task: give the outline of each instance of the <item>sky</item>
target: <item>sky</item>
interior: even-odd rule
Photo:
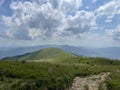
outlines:
[[[68,45],[72,46],[93,47],[120,47],[120,0],[0,0],[0,47],[26,46],[45,45]]]

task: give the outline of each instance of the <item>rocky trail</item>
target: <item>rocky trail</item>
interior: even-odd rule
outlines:
[[[94,75],[93,75],[89,77],[77,77],[75,78],[71,88],[68,90],[99,90],[99,87],[100,83],[104,82],[109,75],[111,73],[100,73],[102,74]]]

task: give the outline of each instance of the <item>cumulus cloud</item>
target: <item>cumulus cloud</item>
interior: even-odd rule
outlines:
[[[79,9],[80,6],[82,6],[82,0],[51,0],[51,2],[54,8],[57,8],[63,12],[67,14],[69,13],[73,13],[78,9]]]
[[[45,4],[42,4],[40,7],[38,3],[34,2],[30,2],[26,1],[27,2],[13,2],[11,5],[11,7],[14,12],[14,14],[10,17],[3,16],[3,18],[2,18],[4,22],[8,28],[7,30],[4,30],[5,36],[6,34],[5,38],[6,37],[18,39],[33,39],[37,37],[50,36],[52,36],[52,32],[53,34],[61,24],[63,19],[63,15],[57,10],[53,8],[51,4],[49,2]]]
[[[113,28],[117,26],[119,22],[120,16],[120,4],[119,6],[120,0],[112,0],[98,7],[94,12],[94,13],[96,16],[96,22],[97,22],[99,26],[97,26],[101,28],[102,27],[105,29],[103,30],[108,29],[112,27]]]
[[[67,17],[68,26],[67,26],[66,30],[71,32],[75,34],[86,32],[90,30],[91,28],[96,26],[95,17],[93,13],[92,12],[88,12],[83,10],[79,11],[74,15],[76,16],[71,16]]]
[[[109,23],[112,22],[112,19],[107,19],[105,22]]]
[[[107,23],[112,22],[112,20],[114,17],[114,15],[109,15],[111,16],[107,16],[106,22],[109,22]]]
[[[1,32],[3,34],[0,36],[15,39],[26,40],[41,39],[43,40],[57,38],[62,39],[59,37],[66,37],[66,35],[77,35],[80,33],[82,33],[88,31],[93,27],[95,26],[95,18],[93,13],[91,12],[83,11],[85,10],[80,11],[76,10],[81,6],[78,4],[82,3],[81,0],[74,0],[76,1],[70,0],[59,0],[61,1],[56,0],[53,0],[44,2],[40,1],[38,2],[34,1],[30,2],[31,1],[26,1],[12,2],[11,6],[10,4],[12,10],[14,11],[13,15],[8,17],[4,16],[3,15],[2,19],[4,23],[7,27],[6,30],[5,30]],[[72,9],[74,9],[74,12],[72,12]],[[72,14],[74,13],[75,15]]]
[[[116,14],[120,14],[120,4],[119,6],[120,0],[114,0],[110,1],[110,2],[99,7],[96,11],[97,15],[100,16],[105,15],[110,16],[114,16]]]
[[[5,27],[4,30],[0,30],[0,37],[6,38],[10,39],[21,40],[31,41],[37,43],[39,42],[47,44],[50,43],[60,43],[74,45],[76,44],[79,45],[83,43],[87,45],[90,41],[95,42],[93,41],[97,42],[97,40],[102,43],[102,41],[106,38],[113,37],[114,39],[118,37],[119,37],[118,31],[119,32],[118,28],[117,28],[106,33],[109,34],[109,37],[100,38],[100,36],[89,32],[98,29],[97,31],[101,29],[97,28],[100,27],[101,23],[97,23],[98,18],[102,22],[101,18],[105,15],[106,21],[104,18],[104,22],[111,23],[115,17],[115,14],[119,16],[120,12],[120,0],[112,0],[105,4],[95,9],[97,10],[89,11],[80,8],[83,4],[83,0],[33,0],[27,1],[23,0],[21,1],[13,1],[10,5],[11,9],[14,13],[10,16],[2,16],[2,18],[1,19]],[[92,0],[91,2],[95,3],[96,2],[97,4],[97,0]],[[109,41],[111,40],[106,39]],[[91,8],[90,5],[89,8]]]
[[[114,40],[120,40],[120,25],[115,28],[116,29],[110,30],[106,30],[107,33],[109,37],[110,37]]]

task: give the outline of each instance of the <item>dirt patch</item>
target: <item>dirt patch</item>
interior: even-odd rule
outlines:
[[[109,72],[107,73],[102,73],[97,75],[93,75],[89,77],[81,78],[82,77],[77,77],[75,78],[71,88],[68,90],[99,90],[99,87],[100,83],[105,81],[106,79],[106,77],[108,77],[110,73]]]

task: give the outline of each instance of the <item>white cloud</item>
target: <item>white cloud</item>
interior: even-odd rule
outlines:
[[[112,22],[112,19],[108,19],[106,20],[104,21],[108,23]]]
[[[80,9],[78,8],[82,6],[82,0],[51,0],[51,2],[54,8],[58,9],[59,10],[65,14],[67,15],[72,14],[76,12],[76,10]]]
[[[108,3],[99,7],[96,11],[97,15],[100,16],[105,15],[110,16],[114,16],[116,14],[120,14],[120,4],[119,6],[120,0],[113,0]]]
[[[110,16],[108,16],[107,19],[111,19],[115,17],[112,15]]]
[[[88,12],[83,10],[82,11],[78,11],[75,15],[76,16],[70,16],[66,18],[68,19],[66,19],[68,23],[68,26],[66,27],[66,31],[69,31],[75,34],[77,34],[89,31],[90,29],[96,26],[95,17],[93,13],[92,12]]]
[[[3,16],[3,18],[2,18],[5,24],[8,28],[8,30],[4,30],[3,33],[6,33],[3,35],[7,35],[3,37],[7,37],[17,39],[29,39],[27,40],[38,38],[38,37],[41,38],[44,36],[45,37],[51,37],[54,32],[58,30],[56,29],[61,25],[64,18],[62,17],[64,17],[61,12],[60,12],[52,7],[52,6],[49,2],[45,4],[43,4],[40,6],[35,2],[31,2],[25,1],[27,2],[13,2],[11,5],[11,7],[14,12],[14,14],[10,17]]]
[[[107,20],[105,20],[108,24],[112,21],[116,14],[120,14],[120,4],[119,6],[120,1],[118,0],[113,0],[101,6],[94,11],[90,11],[80,10],[80,8],[83,4],[82,0],[36,0],[26,1],[22,1],[13,2],[10,6],[13,12],[14,13],[10,16],[2,16],[2,20],[5,26],[5,30],[1,30],[0,33],[0,37],[16,40],[23,42],[24,42],[24,39],[29,44],[33,42],[35,44],[61,44],[78,45],[84,45],[82,46],[88,45],[90,42],[92,47],[92,45],[96,45],[96,42],[99,42],[97,46],[101,46],[105,44],[107,45],[111,44],[111,37],[117,36],[115,35],[119,30],[116,29],[110,32],[109,33],[109,38],[108,36],[104,36],[102,37],[98,34],[89,33],[89,32],[95,30],[93,29],[98,29],[99,31],[99,26],[96,21],[99,17],[105,16]],[[98,1],[96,0],[92,0],[94,3]]]
[[[106,32],[110,38],[111,37],[113,40],[117,40],[120,41],[120,25],[119,25],[114,29],[110,30],[106,30]]]
[[[56,38],[62,39],[59,37],[68,37],[65,35],[74,35],[88,31],[93,27],[96,25],[95,20],[94,14],[92,12],[88,12],[83,10],[82,11],[78,11],[76,10],[80,7],[79,3],[82,3],[81,0],[75,0],[77,1],[70,0],[72,1],[64,0],[59,1],[53,0],[50,2],[48,2],[41,4],[41,2],[38,3],[34,1],[30,2],[28,1],[22,2],[12,2],[11,6],[10,4],[12,10],[14,11],[13,15],[8,17],[4,16],[2,18],[4,24],[9,28],[1,32],[2,34],[1,36],[5,38],[5,37],[8,38],[24,40],[30,40],[39,39],[44,40]],[[68,15],[74,6],[75,15]],[[55,3],[57,3],[60,5],[56,6],[55,7]],[[71,8],[69,7],[70,5],[71,7]]]
[[[98,7],[94,12],[94,13],[96,17],[96,23],[98,23],[98,27],[100,28],[103,27],[105,29],[113,27],[112,26],[110,26],[108,25],[113,25],[114,28],[115,27],[117,26],[117,23],[119,23],[120,13],[120,4],[119,6],[120,0],[112,0]]]
[[[109,23],[113,21],[112,19],[114,18],[114,15],[110,15],[112,16],[107,16],[107,20],[106,18],[105,22]]]

